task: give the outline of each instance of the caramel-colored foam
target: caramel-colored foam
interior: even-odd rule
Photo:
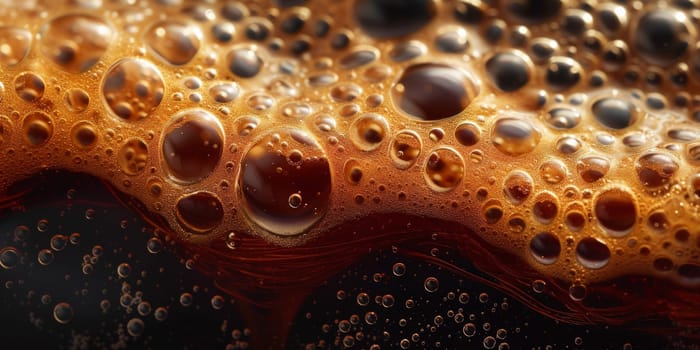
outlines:
[[[695,10],[667,5],[605,3],[594,9],[587,3],[502,1],[491,7],[476,1],[412,1],[404,8],[392,8],[377,0],[343,1],[311,1],[300,7],[260,1],[173,5],[168,1],[141,2],[135,7],[118,2],[73,0],[0,9],[0,167],[0,191],[41,169],[58,168],[94,174],[146,204],[149,210],[163,217],[184,244],[206,246],[237,234],[249,234],[283,247],[312,246],[320,236],[337,234],[333,228],[372,214],[405,214],[458,224],[479,234],[481,240],[521,258],[542,274],[578,286],[626,275],[653,275],[687,287],[700,287],[700,212],[700,133],[696,91],[700,86]]]

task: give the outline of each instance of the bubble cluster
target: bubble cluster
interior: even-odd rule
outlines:
[[[500,257],[502,251],[538,273],[538,281],[564,281],[574,301],[586,299],[589,285],[631,275],[665,279],[683,288],[700,287],[700,230],[700,127],[700,54],[697,47],[697,4],[689,0],[664,3],[529,1],[488,2],[413,0],[407,2],[365,0],[324,3],[319,1],[225,2],[185,3],[163,0],[130,13],[118,2],[93,1],[77,10],[41,3],[35,10],[0,10],[5,21],[0,29],[0,144],[2,194],[26,175],[57,168],[95,175],[136,200],[169,226],[171,238],[191,249],[226,249],[225,257],[203,254],[205,270],[220,260],[250,259],[238,243],[242,236],[254,241],[266,263],[287,255],[265,249],[307,249],[317,255],[316,247],[372,241],[385,245],[429,221],[454,233],[471,232],[483,241],[483,250]],[[32,259],[48,267],[61,240]],[[0,265],[10,271],[17,262],[13,250],[1,250]],[[329,256],[329,265],[346,263],[356,256]],[[250,279],[266,266],[241,265]],[[139,335],[144,328],[135,317],[126,331]],[[239,274],[234,263],[210,274]],[[308,265],[296,263],[284,268],[301,270]],[[162,246],[154,242],[148,250],[157,253]],[[100,213],[90,212],[85,218],[98,219]],[[371,222],[386,214],[386,223]]]

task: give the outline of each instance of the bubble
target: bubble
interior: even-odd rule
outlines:
[[[32,35],[28,30],[11,26],[0,27],[0,65],[11,67],[18,64],[26,57],[30,50],[32,43]]]
[[[577,210],[571,210],[566,213],[565,220],[568,229],[573,232],[578,232],[585,226],[586,218],[582,212]]]
[[[385,138],[389,130],[388,124],[384,117],[378,114],[370,113],[366,113],[355,120],[350,126],[349,133],[354,145],[359,149],[363,151],[371,151],[377,149]]]
[[[674,264],[672,260],[666,257],[658,257],[660,258],[656,258],[653,262],[653,268],[661,272],[671,271],[674,265]]]
[[[596,22],[600,24],[602,30],[609,34],[616,34],[626,27],[628,22],[628,15],[624,6],[612,3],[603,3],[598,6],[597,11]]]
[[[51,250],[47,249],[43,249],[39,251],[37,256],[37,260],[40,264],[44,266],[49,265],[54,261],[55,257],[54,253]]]
[[[144,41],[156,55],[167,63],[177,66],[183,65],[191,61],[200,49],[202,34],[197,26],[178,20],[166,19],[153,24],[151,28],[147,31],[144,37]]]
[[[432,151],[427,158],[424,175],[427,183],[434,190],[438,192],[444,192],[452,190],[458,186],[464,176],[465,165],[462,157],[454,150],[450,148],[439,148]]]
[[[485,70],[490,81],[495,87],[505,92],[513,92],[525,86],[530,80],[532,63],[526,55],[519,51],[514,50],[512,51],[500,52],[490,57],[485,64]]]
[[[548,224],[552,222],[556,217],[558,213],[558,202],[556,198],[552,193],[546,192],[542,192],[536,196],[532,209],[532,212],[535,219],[540,222],[544,224]]]
[[[427,47],[423,42],[416,40],[405,41],[396,43],[390,51],[389,50],[388,56],[395,62],[404,62],[409,61],[421,56],[427,52]]]
[[[242,47],[241,48],[237,48],[229,52],[226,57],[227,65],[230,72],[239,77],[244,78],[251,78],[257,75],[262,68],[263,62],[254,49]]]
[[[65,236],[60,234],[56,234],[51,237],[50,242],[50,246],[52,250],[57,251],[62,251],[67,246],[68,242],[68,238]]]
[[[504,192],[509,200],[514,204],[521,204],[529,197],[533,190],[533,181],[530,175],[524,171],[516,170],[507,175],[504,181]]]
[[[450,26],[442,28],[435,38],[434,44],[440,51],[448,53],[461,53],[465,51],[469,48],[469,42],[467,33],[464,28]]]
[[[459,143],[465,146],[473,146],[478,142],[480,138],[481,132],[480,128],[476,125],[470,122],[466,122],[458,125],[455,130],[455,137]]]
[[[20,263],[20,255],[19,251],[15,248],[10,246],[7,246],[0,249],[0,267],[6,270],[13,269]]]
[[[72,112],[76,113],[80,113],[86,110],[89,104],[90,100],[88,93],[81,89],[76,88],[67,90],[64,96],[64,101],[68,109]]]
[[[634,47],[643,58],[649,62],[655,64],[662,66],[668,66],[685,55],[688,50],[690,45],[695,42],[694,37],[694,32],[688,19],[684,12],[669,8],[659,8],[649,11],[638,17],[638,21],[632,31],[632,39]]]
[[[137,337],[143,334],[143,333],[145,329],[145,325],[143,321],[139,318],[132,318],[127,322],[127,326],[126,326],[128,334],[132,336],[133,337]]]
[[[168,316],[168,311],[166,308],[162,307],[159,307],[155,309],[154,314],[154,318],[159,321],[164,321]]]
[[[381,297],[381,305],[386,308],[390,308],[394,306],[395,302],[395,299],[393,295],[389,294],[385,294],[385,295]]]
[[[587,237],[580,240],[576,247],[576,256],[578,261],[585,267],[591,269],[599,269],[607,265],[611,255],[610,250],[605,243],[595,238]]]
[[[556,129],[571,129],[575,127],[579,124],[581,120],[581,116],[580,112],[574,109],[567,107],[556,107],[548,110],[548,111],[543,117],[548,124]]]
[[[210,175],[218,165],[222,155],[223,147],[223,131],[220,123],[216,117],[205,110],[197,109],[182,111],[175,115],[166,127],[162,141],[162,156],[166,166],[166,170],[172,179],[184,183],[192,183],[200,181]]]
[[[602,178],[606,175],[610,168],[610,163],[608,159],[603,157],[597,156],[588,156],[581,159],[577,162],[576,167],[577,171],[581,177],[585,182],[592,183],[597,181]]]
[[[70,322],[74,317],[74,313],[73,309],[71,305],[65,302],[61,302],[56,305],[53,310],[53,316],[56,321],[62,324],[66,324]]]
[[[498,150],[507,155],[516,156],[532,152],[539,143],[541,136],[540,132],[526,120],[522,119],[507,117],[499,119],[494,123],[491,136],[493,144]]]
[[[536,261],[546,265],[553,264],[559,257],[561,250],[561,245],[558,237],[550,232],[543,232],[534,236],[531,240],[529,245],[531,254]]]
[[[151,313],[152,307],[150,303],[148,302],[143,301],[138,304],[137,309],[138,314],[142,316],[147,316]]]
[[[375,49],[371,47],[360,47],[345,55],[340,58],[338,63],[342,69],[348,70],[358,68],[364,66],[373,62],[379,57],[379,52]]]
[[[124,58],[113,64],[105,74],[102,84],[102,95],[109,111],[123,120],[134,121],[145,118],[152,114],[161,103],[164,93],[164,82],[160,72],[151,62],[142,59]]]
[[[567,90],[573,87],[581,80],[582,68],[578,62],[568,57],[561,57],[557,56],[550,59],[545,75],[545,80],[552,89],[558,91]]]
[[[406,271],[406,267],[405,264],[398,262],[394,264],[393,263],[392,270],[393,274],[398,277],[402,276],[404,275]]]
[[[407,67],[392,90],[393,101],[400,109],[409,115],[419,120],[432,121],[448,118],[462,112],[478,94],[478,89],[473,81],[464,73],[460,70],[448,65],[433,63],[423,63]],[[436,103],[439,99],[440,103]]]
[[[52,137],[54,130],[54,126],[53,121],[49,115],[40,111],[35,111],[27,114],[22,121],[22,129],[25,142],[33,146],[39,146],[45,144]]]
[[[143,172],[148,162],[148,149],[146,143],[140,139],[136,138],[132,138],[125,142],[125,143],[120,149],[118,153],[118,164],[123,172],[128,175],[137,175]]]
[[[599,223],[611,236],[616,237],[624,236],[632,230],[637,218],[637,210],[634,199],[628,192],[618,189],[611,189],[601,193],[596,199],[594,210]]]
[[[468,337],[473,337],[476,333],[477,329],[475,324],[471,323],[467,323],[463,326],[462,330],[463,334]]]
[[[405,130],[396,134],[391,143],[390,148],[390,157],[394,166],[398,169],[404,170],[413,166],[417,160],[421,153],[422,146],[422,142],[418,134],[410,130]]]
[[[556,144],[556,149],[561,153],[566,155],[575,153],[579,151],[583,145],[579,139],[573,136],[566,136],[559,139]]]
[[[211,86],[209,90],[210,95],[214,100],[215,102],[222,103],[228,103],[234,100],[240,93],[240,88],[237,83],[231,82],[226,82],[222,83],[218,83]]]
[[[483,206],[483,215],[485,219],[487,224],[494,224],[498,222],[502,218],[503,214],[503,207],[500,202],[501,201],[495,200],[488,200]]]
[[[429,23],[436,14],[436,3],[432,0],[407,0],[400,2],[381,0],[359,0],[354,4],[353,17],[361,29],[370,36],[379,39],[389,39],[407,36],[417,31]]]
[[[432,277],[427,277],[424,281],[424,288],[427,292],[432,293],[436,292],[439,288],[439,281],[437,278],[430,276]]]
[[[78,121],[71,129],[71,139],[74,145],[82,149],[89,149],[93,147],[97,144],[98,140],[97,127],[93,123],[86,121]]]
[[[524,1],[520,0],[510,0],[508,1],[503,1],[502,5],[506,11],[521,21],[528,23],[536,23],[543,22],[557,15],[562,7],[562,0],[528,0]]]
[[[224,213],[223,206],[219,198],[215,194],[203,191],[188,194],[178,199],[175,210],[178,221],[187,229],[196,233],[202,233],[210,231],[217,227],[223,220]]]
[[[269,133],[255,143],[242,160],[239,181],[245,212],[255,224],[272,233],[283,236],[296,235],[302,233],[323,217],[329,205],[332,184],[329,163],[321,147],[307,133],[294,129],[285,129],[275,133]],[[305,156],[292,165],[287,158],[294,149]],[[303,200],[294,208],[289,205],[289,196],[297,193]],[[288,147],[281,147],[282,143]]]
[[[116,36],[114,30],[103,20],[97,17],[83,14],[68,14],[52,19],[42,28],[39,49],[44,56],[67,71],[73,73],[81,73],[88,70],[100,61],[102,56]]]
[[[16,76],[14,80],[14,89],[18,96],[23,100],[30,103],[39,101],[43,97],[45,90],[45,81],[38,75],[31,72],[23,72]]]
[[[678,163],[669,155],[662,153],[648,153],[636,159],[635,168],[639,179],[643,185],[650,188],[662,186],[668,183],[679,168]]]
[[[601,98],[592,105],[592,111],[596,120],[606,127],[612,129],[623,129],[628,127],[635,123],[638,118],[638,111],[634,104],[617,97]]]
[[[117,273],[120,278],[128,278],[131,273],[132,268],[130,264],[126,263],[122,263],[117,266]]]

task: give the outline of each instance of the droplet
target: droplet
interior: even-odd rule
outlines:
[[[206,111],[198,109],[194,109],[181,112],[175,115],[165,129],[162,145],[162,153],[166,166],[166,170],[174,180],[187,183],[199,182],[213,172],[220,160],[223,150],[223,131],[220,123],[215,116]]]
[[[177,66],[183,65],[192,60],[199,50],[201,45],[202,35],[198,26],[191,25],[183,21],[168,19],[153,24],[151,28],[145,34],[144,39],[148,46],[162,59],[167,63]]]
[[[160,104],[163,98],[165,89],[163,79],[159,70],[150,62],[142,59],[126,58],[118,61],[110,67],[105,75],[102,85],[102,95],[109,110],[115,115],[124,120],[135,121],[146,117],[152,114]]]
[[[433,63],[423,63],[407,67],[392,90],[394,102],[406,113],[419,120],[432,121],[448,118],[458,114],[465,110],[478,93],[478,89],[473,80],[460,70],[449,65]]]
[[[41,31],[40,52],[54,63],[71,73],[78,73],[85,72],[99,62],[102,56],[114,39],[116,33],[105,21],[97,17],[83,14],[67,14],[53,19],[44,26]]]
[[[241,163],[242,168],[239,180],[240,189],[243,196],[245,212],[255,224],[272,233],[285,236],[300,234],[309,228],[323,216],[328,208],[331,191],[331,182],[330,165],[321,147],[307,134],[299,130],[293,129],[268,134],[258,140],[244,157]],[[292,165],[287,158],[292,150],[297,150],[304,155],[303,159]],[[304,200],[297,208],[289,206],[289,197],[296,193]],[[282,143],[289,147],[281,147]]]
[[[222,203],[216,195],[212,193],[203,191],[199,191],[184,196],[177,200],[175,211],[178,221],[187,229],[196,233],[204,233],[212,230],[218,226],[223,220],[224,212]]]

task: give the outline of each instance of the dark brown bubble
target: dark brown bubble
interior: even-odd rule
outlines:
[[[657,211],[649,215],[647,219],[647,223],[648,227],[657,232],[663,232],[667,230],[671,224],[666,215],[663,211]]]
[[[499,89],[506,92],[513,92],[523,87],[530,81],[531,71],[531,64],[527,56],[518,51],[509,51],[495,54],[486,61],[485,68],[489,79],[494,86]]]
[[[257,75],[260,71],[262,69],[263,63],[262,59],[258,56],[255,50],[247,48],[240,48],[230,51],[226,57],[227,64],[230,72],[241,78],[251,78]]]
[[[533,181],[530,175],[522,171],[512,171],[506,178],[504,182],[504,191],[508,199],[514,204],[520,204],[526,200],[529,197],[533,190]]]
[[[361,49],[356,49],[352,52],[340,58],[339,63],[340,67],[347,70],[353,69],[364,66],[373,62],[380,56],[376,49],[370,48],[359,48]]]
[[[653,262],[653,267],[657,270],[663,272],[669,271],[673,268],[674,264],[672,260],[666,257],[658,257],[660,258],[656,258]]]
[[[577,162],[576,167],[577,171],[583,180],[589,183],[595,182],[602,178],[606,175],[610,168],[610,163],[608,159],[598,156],[589,156],[581,159]]]
[[[545,81],[553,90],[566,90],[572,88],[581,80],[582,72],[582,68],[578,62],[568,57],[552,57],[545,73]]]
[[[602,227],[613,237],[618,237],[626,235],[632,228],[636,222],[637,216],[637,209],[634,198],[627,192],[619,189],[611,189],[601,193],[596,199],[594,210],[597,219]]]
[[[22,128],[24,139],[27,143],[33,146],[39,146],[45,144],[52,137],[54,130],[54,126],[52,118],[46,113],[39,111],[35,111],[27,114],[22,121]]]
[[[577,232],[581,230],[585,226],[586,219],[583,213],[579,211],[575,210],[567,211],[565,218],[565,222],[567,226],[570,231]]]
[[[322,218],[328,208],[331,195],[332,182],[329,162],[320,146],[307,134],[298,130],[283,130],[277,133],[268,134],[254,144],[242,160],[239,187],[243,198],[244,208],[248,216],[255,224],[272,233],[284,236],[296,235],[305,231]],[[288,156],[294,149],[302,153],[304,158],[295,164],[289,161]],[[346,164],[346,172],[349,178],[357,178],[352,175],[353,167]],[[281,147],[284,143],[288,147]]]
[[[383,116],[371,113],[367,113],[355,120],[350,127],[350,138],[358,149],[365,151],[371,151],[379,147],[379,146],[387,136],[388,131],[388,124]]]
[[[553,221],[556,217],[558,213],[558,205],[557,200],[553,194],[546,192],[544,192],[537,195],[534,202],[532,210],[535,219],[542,223],[547,224]]]
[[[581,116],[580,112],[572,108],[566,107],[556,107],[549,110],[544,116],[545,121],[551,126],[557,129],[571,129],[578,125],[581,120]]]
[[[146,60],[130,58],[125,58],[114,63],[105,74],[102,84],[102,94],[109,110],[124,120],[133,121],[147,117],[159,106],[164,96],[165,84],[160,72],[153,64]]]
[[[465,123],[459,124],[455,130],[455,137],[457,141],[461,144],[465,146],[472,146],[476,144],[479,140],[481,135],[481,131],[479,127],[472,123],[467,122]]]
[[[576,247],[576,256],[578,261],[585,267],[591,269],[599,269],[606,266],[611,256],[611,251],[605,243],[595,238],[589,237],[581,239]]]
[[[71,138],[74,144],[80,148],[87,149],[91,148],[98,142],[97,127],[93,123],[86,121],[80,121],[74,125],[71,129]]]
[[[203,233],[211,230],[215,228],[222,222],[224,215],[223,205],[216,195],[208,192],[201,191],[186,195],[178,199],[175,210],[177,218],[181,225],[189,231],[193,231],[196,233]]]
[[[608,98],[603,98],[595,102],[592,106],[592,111],[596,120],[606,127],[613,129],[624,129],[635,123],[638,118],[638,112],[634,104],[621,98],[610,97]]]
[[[198,27],[182,21],[170,19],[167,19],[156,23],[145,33],[144,40],[155,53],[167,63],[177,66],[184,65],[192,60],[199,50],[202,44],[202,35]]]
[[[429,186],[434,190],[440,192],[444,192],[449,191],[457,187],[464,177],[464,172],[465,166],[464,161],[461,156],[457,152],[450,148],[440,148],[433,151],[428,155],[425,170],[425,178]]]
[[[25,72],[18,75],[14,80],[14,89],[18,96],[23,100],[27,102],[35,102],[41,99],[45,91],[45,81],[38,75],[31,72]]]
[[[642,57],[651,63],[666,66],[676,61],[687,53],[691,44],[695,42],[690,29],[690,24],[688,19],[684,12],[669,8],[661,8],[649,11],[640,16],[633,32],[633,38],[634,46]]]
[[[405,112],[411,116],[420,120],[433,121],[447,118],[458,114],[464,111],[478,93],[478,89],[470,78],[461,71],[448,65],[431,63],[423,63],[406,68],[393,90],[394,102]]]
[[[182,112],[175,115],[165,130],[162,142],[162,156],[166,166],[166,170],[174,180],[187,183],[197,182],[208,176],[217,166],[221,158],[223,147],[223,131],[219,122],[215,116],[203,110],[196,109]]]
[[[353,14],[355,20],[361,29],[370,36],[379,39],[389,39],[401,37],[414,33],[424,26],[428,24],[436,14],[436,3],[432,0],[406,0],[402,1],[382,0],[359,0],[355,3]]]
[[[670,155],[662,153],[650,153],[640,157],[635,164],[635,168],[638,176],[643,185],[647,187],[658,187],[667,184],[679,168],[679,166]]]
[[[487,224],[494,224],[498,222],[502,218],[504,214],[503,207],[500,202],[501,201],[495,200],[490,200],[484,204],[483,209],[482,208],[484,218]]]
[[[558,237],[550,232],[542,232],[532,238],[529,245],[532,256],[539,262],[546,265],[553,264],[559,257],[561,250],[561,245]]]
[[[358,162],[354,159],[350,159],[345,163],[344,168],[345,180],[352,184],[359,184],[362,179],[363,175],[363,171]]]

